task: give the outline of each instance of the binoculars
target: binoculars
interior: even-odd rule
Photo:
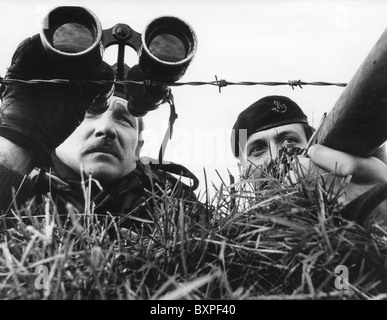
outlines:
[[[102,61],[104,50],[112,45],[118,45],[118,54],[116,68],[116,80],[133,80],[133,83],[125,84],[125,95],[128,102],[128,109],[135,116],[143,116],[149,111],[155,109],[164,102],[169,91],[168,84],[178,81],[185,73],[194,56],[197,49],[197,37],[191,26],[186,22],[176,17],[170,16],[162,16],[152,20],[141,34],[130,28],[127,24],[119,23],[109,29],[103,29],[99,20],[93,12],[84,7],[62,6],[53,9],[45,17],[40,35],[43,46],[58,62],[81,67],[91,67],[96,66]],[[136,51],[139,58],[139,63],[130,68],[124,63],[124,51],[127,45]],[[147,80],[154,81],[162,84],[145,86],[134,82]]]

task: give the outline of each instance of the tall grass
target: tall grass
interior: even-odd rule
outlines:
[[[296,184],[287,184],[268,173],[259,179],[247,179],[233,184],[221,183],[216,187],[216,195],[210,200],[204,192],[202,201],[191,201],[175,198],[166,192],[150,192],[150,200],[154,205],[150,220],[130,215],[114,217],[108,212],[104,215],[95,214],[92,203],[87,198],[84,211],[80,212],[69,204],[63,218],[49,194],[45,195],[42,209],[39,215],[27,206],[15,208],[12,217],[1,217],[8,224],[0,231],[0,299],[130,299],[137,300],[160,299],[387,299],[387,233],[374,224],[373,232],[340,217],[339,191],[334,192],[318,178],[312,180],[304,179]],[[348,287],[343,279],[345,274],[339,273],[340,265],[348,269]],[[137,222],[131,227],[123,227],[122,220]],[[89,194],[85,183],[85,198]],[[14,223],[9,228],[9,219]]]

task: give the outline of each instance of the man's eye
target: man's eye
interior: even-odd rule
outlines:
[[[249,148],[248,156],[257,157],[261,156],[265,151],[267,149],[263,146],[255,146],[250,149]]]
[[[126,122],[130,122],[131,121],[127,118],[123,116],[119,117],[117,117],[117,120]]]
[[[134,125],[132,119],[129,118],[125,116],[120,116],[116,118],[118,122],[119,121],[122,122],[126,124],[128,124],[133,127],[134,127]]]
[[[283,139],[281,143],[281,146],[286,147],[291,147],[295,145],[298,141],[293,137],[288,137],[284,139]]]
[[[97,114],[89,111],[87,113],[86,111],[85,118],[92,119],[90,118],[95,118]]]

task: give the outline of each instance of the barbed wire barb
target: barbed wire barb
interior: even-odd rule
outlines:
[[[224,79],[218,80],[217,75],[215,75],[216,83],[216,84],[219,88],[219,93],[221,93],[221,89],[222,87],[226,87],[228,84],[229,83],[225,80]]]
[[[292,88],[294,90],[295,85],[297,88],[297,86],[301,88],[302,90],[301,81],[302,80],[288,80],[289,84]]]

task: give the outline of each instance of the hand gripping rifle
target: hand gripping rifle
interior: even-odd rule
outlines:
[[[315,134],[315,142],[337,150],[361,157],[376,156],[387,164],[387,158],[384,144],[387,139],[387,29],[386,29],[359,68],[344,90],[332,109],[328,114]],[[383,201],[387,198],[387,183],[381,183],[348,204],[342,212],[343,217],[350,220],[354,220],[361,224],[365,223],[371,212]]]

